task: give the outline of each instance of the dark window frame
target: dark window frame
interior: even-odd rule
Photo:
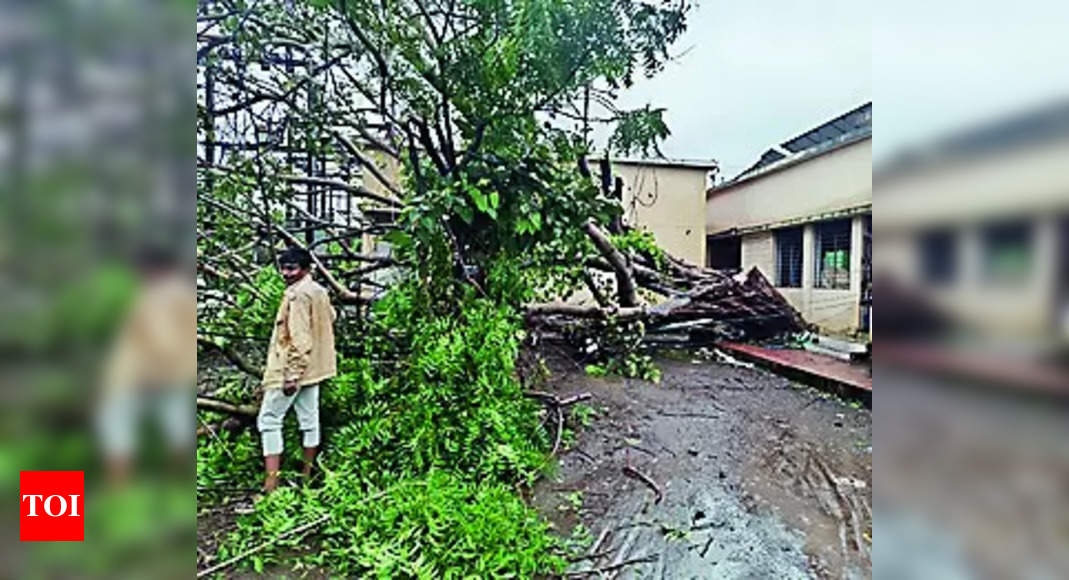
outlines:
[[[851,289],[851,264],[853,218],[848,218],[814,223],[815,250],[814,289],[847,290]],[[829,269],[829,263],[833,264]]]
[[[778,229],[773,231],[775,266],[775,286],[782,288],[803,288],[804,254],[804,228],[800,226]]]
[[[947,228],[929,229],[921,233],[917,240],[917,248],[920,278],[926,284],[934,286],[947,286],[953,284],[958,278],[960,266],[959,249],[960,238],[957,231]]]
[[[1035,271],[1035,256],[1036,246],[1034,222],[1027,219],[1011,219],[982,225],[980,229],[981,255],[981,269],[983,280],[987,283],[1003,286],[1019,286],[1027,284]],[[1019,264],[1013,264],[1012,260],[1018,260]],[[1014,252],[1019,253],[1017,257],[1012,256]],[[1014,244],[1020,247],[1013,248]]]

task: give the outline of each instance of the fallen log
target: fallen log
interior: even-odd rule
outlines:
[[[208,410],[226,413],[233,415],[238,415],[250,417],[257,417],[259,409],[253,405],[247,405],[235,404],[211,398],[198,396],[196,400],[198,409]]]
[[[585,222],[583,227],[585,232],[591,239],[595,246],[610,265],[616,277],[618,298],[621,306],[626,307],[633,307],[638,305],[637,293],[634,279],[631,268],[623,254],[615,248],[609,239],[592,220]]]
[[[634,320],[643,318],[649,313],[645,307],[626,307],[620,308],[611,306],[607,307],[574,305],[557,303],[550,303],[546,304],[537,304],[529,305],[526,309],[527,317],[533,317],[553,315],[559,315],[580,318],[589,318],[625,320]]]

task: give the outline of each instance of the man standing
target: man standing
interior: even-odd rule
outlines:
[[[261,434],[266,474],[264,488],[268,493],[277,487],[283,446],[282,432],[283,420],[290,407],[295,407],[300,431],[303,437],[304,456],[303,475],[308,479],[320,440],[319,411],[319,383],[336,375],[336,360],[333,325],[336,315],[326,290],[311,278],[311,256],[308,251],[297,248],[289,248],[279,256],[280,271],[287,285],[275,320],[263,380],[264,395],[257,421],[257,427]]]

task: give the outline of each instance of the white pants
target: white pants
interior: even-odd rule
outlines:
[[[285,416],[291,406],[295,409],[300,430],[303,436],[303,447],[319,447],[320,439],[319,412],[319,384],[299,388],[293,396],[286,396],[281,388],[266,389],[257,420],[257,427],[261,434],[263,455],[281,455],[283,448],[282,427]]]
[[[107,393],[100,402],[97,411],[97,427],[104,453],[110,458],[124,458],[132,456],[137,447],[139,427],[143,416],[147,413],[153,415],[171,450],[176,451],[192,448],[194,442],[195,422],[193,392],[190,387],[177,386],[170,388],[146,389],[125,389]]]

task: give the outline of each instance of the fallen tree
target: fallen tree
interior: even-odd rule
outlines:
[[[584,397],[555,398],[533,390],[516,365],[525,336],[537,341],[555,334],[580,346],[596,338],[602,354],[627,358],[658,332],[754,338],[796,328],[797,320],[761,278],[740,280],[666,256],[647,235],[625,226],[621,200],[623,181],[612,174],[610,155],[659,155],[658,143],[669,135],[661,108],[621,109],[614,103],[636,76],[659,73],[686,24],[688,2],[538,0],[449,2],[407,0],[385,3],[344,1],[246,3],[216,0],[198,3],[198,344],[248,375],[256,376],[262,350],[250,346],[270,336],[283,286],[274,267],[277,252],[289,245],[311,250],[318,280],[330,291],[338,311],[339,376],[322,393],[325,485],[299,494],[274,494],[227,543],[228,563],[249,553],[252,566],[291,541],[269,543],[277,533],[264,514],[301,521],[313,512],[334,514],[321,530],[316,564],[339,576],[541,576],[563,569],[545,529],[513,491],[534,481],[565,442],[566,408]],[[255,442],[247,432],[223,435],[208,427],[198,446],[198,477],[208,485],[255,476]],[[254,391],[244,377],[222,392],[234,401],[201,396],[197,408],[246,420],[253,414]],[[612,128],[597,176],[586,166],[593,153],[590,124],[603,122]],[[597,306],[557,303],[583,287],[590,291]],[[396,490],[370,506],[359,502],[376,489]],[[494,537],[465,535],[476,529],[494,529]],[[308,565],[312,555],[296,552],[294,560]],[[395,545],[404,558],[380,549]]]
[[[742,280],[721,271],[699,267],[667,254],[662,257],[666,267],[657,269],[650,258],[637,254],[625,254],[608,243],[608,239],[595,224],[588,222],[584,228],[606,260],[589,260],[591,268],[614,273],[619,305],[588,306],[560,303],[531,304],[526,307],[525,314],[530,328],[560,336],[570,335],[586,321],[613,322],[644,321],[647,334],[684,331],[688,338],[747,340],[763,339],[804,330],[807,326],[799,314],[775,289],[758,269],[752,268]],[[655,305],[637,306],[636,287],[645,288],[661,298]]]

